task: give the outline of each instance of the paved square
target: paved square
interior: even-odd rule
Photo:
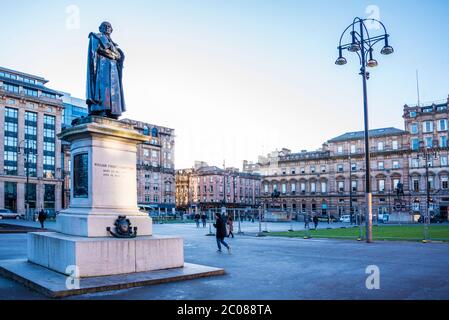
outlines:
[[[291,239],[269,237],[237,236],[233,239],[226,239],[232,247],[232,254],[216,252],[215,238],[206,236],[208,229],[197,229],[194,224],[165,224],[153,226],[155,234],[166,235],[179,235],[185,239],[185,262],[224,268],[226,272],[224,276],[161,284],[104,293],[88,294],[68,299],[241,299],[380,299],[449,299],[449,279],[447,275],[449,267],[449,244],[437,243],[426,244],[410,242],[376,242],[372,244],[345,240]],[[0,234],[0,260],[21,259],[26,258],[26,238],[24,234]],[[0,277],[0,299],[45,299],[45,297],[14,282]],[[368,290],[364,284],[369,275],[364,272],[369,265],[377,265],[380,270],[380,290]],[[244,224],[244,230],[250,228]]]

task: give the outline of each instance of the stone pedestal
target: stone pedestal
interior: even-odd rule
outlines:
[[[28,261],[61,273],[70,274],[76,266],[80,277],[90,277],[133,273],[181,267],[184,263],[183,248],[183,239],[173,237],[152,237],[152,219],[145,213],[139,212],[137,205],[136,160],[137,144],[148,141],[148,137],[140,134],[130,125],[106,118],[96,117],[84,118],[76,125],[60,133],[58,138],[71,142],[71,200],[69,208],[57,216],[57,233],[31,233],[28,237]],[[127,239],[115,239],[106,228],[115,229],[114,223],[121,216],[125,216],[131,222],[131,228],[137,227],[137,238]]]
[[[108,227],[113,227],[116,219],[121,215],[125,215],[137,229],[138,235],[147,236],[152,235],[152,221],[148,214],[139,212],[137,205],[136,159],[137,144],[148,141],[148,137],[138,133],[129,125],[117,121],[99,117],[88,117],[85,122],[63,131],[58,137],[71,143],[71,175],[72,181],[70,206],[57,217],[57,229],[62,233],[70,235],[89,237],[105,237],[110,236],[106,229]]]

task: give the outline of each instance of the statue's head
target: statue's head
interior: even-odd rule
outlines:
[[[104,34],[109,35],[113,32],[113,29],[111,23],[104,21],[106,22],[102,22],[99,28],[99,31]]]

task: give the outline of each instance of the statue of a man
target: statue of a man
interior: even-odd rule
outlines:
[[[97,115],[106,117],[116,119],[126,110],[123,92],[122,79],[122,73],[124,58],[124,53],[119,49],[117,44],[112,41],[111,34],[113,32],[112,25],[108,22],[103,22],[99,28],[100,33],[89,33],[88,63],[87,70],[87,103],[89,107],[89,115]]]

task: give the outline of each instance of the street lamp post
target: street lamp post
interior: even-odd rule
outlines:
[[[349,206],[350,220],[351,226],[353,223],[353,215],[352,196],[352,166],[351,155],[349,155],[349,192],[350,190],[349,197],[349,202],[350,200]]]
[[[369,72],[367,72],[366,67],[375,67],[379,64],[373,57],[373,49],[374,45],[381,41],[384,41],[384,46],[381,51],[381,54],[388,55],[394,52],[393,48],[389,45],[388,40],[389,36],[383,23],[375,19],[362,19],[357,17],[344,31],[341,36],[338,48],[339,52],[339,56],[334,64],[341,65],[345,65],[348,61],[342,56],[342,51],[346,49],[351,52],[357,53],[361,65],[360,74],[362,76],[364,116],[365,161],[366,173],[365,184],[366,212],[365,211],[366,223],[366,240],[368,243],[372,242],[372,200],[370,172],[369,131],[368,114],[367,81],[369,78]],[[365,22],[367,21],[379,23],[383,27],[384,34],[371,37]],[[348,30],[351,30],[350,34],[352,39],[351,43],[342,44],[342,39]]]
[[[29,210],[29,147],[28,140],[22,140],[21,142],[20,140],[18,147],[19,153],[23,152],[21,151],[23,148],[24,152],[23,153],[25,157],[25,165],[26,175],[25,196],[25,201],[26,219],[30,221],[31,218]],[[24,147],[21,147],[22,143],[26,143]]]
[[[426,209],[424,217],[424,242],[427,242],[429,239],[429,235],[430,213],[430,202],[431,196],[430,198],[429,177],[429,161],[432,156],[436,158],[438,154],[437,150],[430,150],[424,145],[424,141],[420,141],[420,151],[418,154],[418,160],[421,155],[425,161],[425,166],[426,188]]]

